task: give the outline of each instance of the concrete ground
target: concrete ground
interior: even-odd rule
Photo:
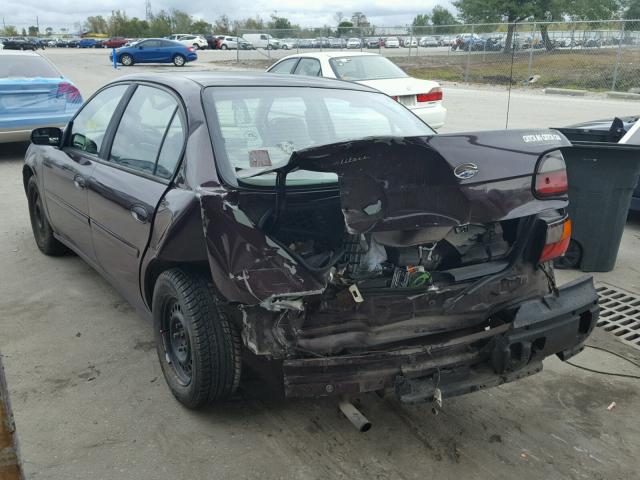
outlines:
[[[546,360],[544,372],[519,382],[445,401],[443,411],[435,417],[428,406],[402,407],[392,397],[362,396],[362,409],[373,423],[372,431],[360,435],[337,411],[335,400],[307,401],[282,401],[256,379],[246,381],[236,400],[197,413],[184,409],[172,397],[163,379],[153,346],[151,326],[139,318],[107,282],[74,255],[55,259],[39,253],[32,238],[21,178],[24,145],[0,145],[0,196],[3,206],[0,227],[0,342],[27,479],[134,479],[404,479],[443,478],[486,479],[636,479],[640,446],[640,388],[637,380],[593,374],[553,359]],[[593,98],[565,98],[517,93],[512,97],[512,126],[531,127],[566,124],[617,114],[637,113],[640,108],[631,103]],[[449,86],[445,93],[449,116],[445,131],[504,127],[505,92]],[[80,87],[85,97],[112,77],[131,71],[172,70],[155,66],[113,71],[99,55],[49,50],[45,53]],[[640,294],[640,217],[631,217],[627,224],[616,269],[596,278]],[[589,348],[573,359],[579,365],[638,376],[638,369],[607,353]],[[640,353],[598,330],[590,341],[640,362]],[[579,273],[559,272],[560,284]],[[610,412],[607,407],[613,400],[618,406]]]

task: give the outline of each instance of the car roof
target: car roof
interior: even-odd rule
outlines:
[[[341,58],[351,56],[382,56],[376,53],[360,52],[314,52],[312,53],[302,53],[290,55],[282,58],[290,58],[303,57],[321,59]]]
[[[210,71],[188,72],[174,72],[141,74],[133,74],[120,77],[112,83],[127,81],[143,81],[154,82],[171,85],[181,80],[190,80],[203,87],[216,86],[224,87],[237,86],[279,86],[329,88],[375,92],[379,94],[378,90],[356,83],[320,77],[301,76],[260,72],[218,72]]]

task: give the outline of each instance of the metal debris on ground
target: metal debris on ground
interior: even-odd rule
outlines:
[[[24,478],[21,469],[18,454],[17,443],[15,437],[15,427],[8,397],[8,391],[4,375],[4,369],[2,363],[2,357],[0,354],[0,479],[5,480],[20,480]]]

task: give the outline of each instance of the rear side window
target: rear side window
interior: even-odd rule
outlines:
[[[35,77],[50,78],[58,78],[62,76],[48,61],[38,55],[3,55],[0,64],[0,78],[31,78]]]
[[[122,97],[130,85],[119,85],[103,90],[90,100],[82,109],[73,121],[71,137],[71,146],[84,152],[96,155],[99,153],[107,128],[111,120],[112,116]]]
[[[178,108],[177,102],[173,96],[165,91],[160,89],[143,85],[137,88],[125,110],[118,126],[111,149],[109,160],[122,166],[149,174],[154,174],[156,162],[167,130]]]
[[[182,119],[178,111],[176,111],[169,127],[162,145],[155,169],[155,175],[162,178],[167,179],[171,178],[179,161],[185,139],[185,132]]]
[[[317,59],[309,58],[302,58],[295,69],[294,74],[300,75],[311,76],[320,76],[321,68],[320,63]]]
[[[275,73],[290,74],[294,66],[298,60],[298,58],[293,58],[284,60],[279,63],[272,68],[268,73]]]

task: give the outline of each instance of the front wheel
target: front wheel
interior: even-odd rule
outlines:
[[[33,175],[29,180],[27,186],[27,195],[30,220],[35,241],[42,253],[51,256],[60,256],[66,254],[69,249],[65,246],[54,237],[53,231],[46,216],[46,214],[39,191],[36,179]]]
[[[227,50],[228,48],[226,44],[224,44],[219,48],[222,50]]]
[[[131,55],[127,54],[123,54],[120,59],[121,64],[124,66],[132,66],[134,62],[133,58]]]
[[[188,408],[201,408],[213,402],[230,398],[238,387],[241,373],[241,339],[238,331],[216,300],[210,280],[207,276],[176,268],[163,272],[158,278],[154,289],[152,309],[157,353],[165,379],[174,396]]]
[[[173,62],[175,66],[182,67],[186,62],[186,60],[184,56],[180,55],[175,55],[173,58]]]

